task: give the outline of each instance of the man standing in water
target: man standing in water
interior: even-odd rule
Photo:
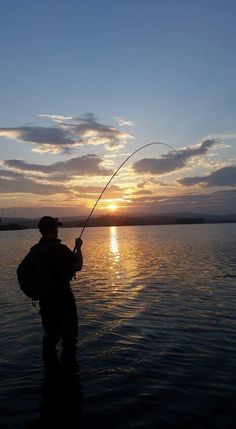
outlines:
[[[72,251],[58,239],[58,226],[61,225],[56,217],[44,216],[39,221],[38,226],[42,236],[40,240],[34,247],[40,248],[42,252],[44,260],[45,272],[52,290],[48,296],[40,299],[40,313],[44,330],[43,345],[43,357],[46,364],[56,362],[56,345],[62,337],[62,365],[66,368],[73,369],[76,365],[76,345],[78,338],[78,321],[76,305],[73,293],[70,287],[70,281],[77,271],[81,271],[83,264],[83,259],[81,249],[82,241],[79,237],[75,241],[75,251]]]

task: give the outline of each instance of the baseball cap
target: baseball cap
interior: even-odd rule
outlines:
[[[41,230],[49,229],[56,226],[62,226],[62,223],[58,221],[58,218],[54,218],[50,216],[43,216],[40,220],[38,224],[38,228]]]

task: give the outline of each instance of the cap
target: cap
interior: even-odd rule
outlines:
[[[45,230],[46,229],[50,229],[52,227],[58,226],[62,226],[62,223],[58,221],[58,218],[54,218],[50,216],[43,216],[40,220],[38,224],[38,227],[41,231],[41,229]]]

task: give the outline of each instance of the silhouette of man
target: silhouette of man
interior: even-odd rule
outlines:
[[[75,367],[76,363],[76,346],[78,338],[78,321],[76,305],[73,293],[70,287],[70,281],[77,271],[81,271],[83,264],[83,258],[81,250],[82,241],[79,237],[75,241],[75,248],[73,252],[58,239],[58,226],[63,224],[58,222],[58,219],[48,216],[43,216],[38,223],[38,227],[42,237],[36,245],[43,249],[45,265],[45,271],[51,286],[51,290],[48,296],[39,300],[40,309],[40,313],[44,330],[43,345],[43,354],[44,362],[48,364],[56,362],[56,346],[61,338],[62,340],[62,363],[64,367],[71,368]]]

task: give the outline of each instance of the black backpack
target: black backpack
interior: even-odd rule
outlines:
[[[28,297],[35,301],[45,298],[48,298],[52,296],[54,287],[53,282],[52,276],[47,266],[47,249],[42,247],[38,245],[36,245],[31,248],[30,252],[26,255],[20,263],[17,269],[17,276],[20,288],[25,294]]]

